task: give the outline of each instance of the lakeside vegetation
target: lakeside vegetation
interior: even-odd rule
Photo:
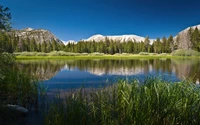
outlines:
[[[196,125],[200,124],[200,107],[200,88],[188,80],[180,82],[172,83],[164,81],[158,78],[149,78],[142,84],[136,80],[129,82],[122,80],[112,86],[104,88],[99,90],[95,90],[87,91],[83,88],[78,92],[70,92],[62,102],[58,94],[58,96],[54,103],[51,103],[49,109],[46,113],[45,118],[45,125],[60,124],[96,124],[100,125],[107,124],[113,125],[126,124],[156,125],[187,124],[191,124]]]
[[[46,110],[44,114],[44,124],[48,125],[77,124],[148,124],[152,125],[157,124],[169,125],[167,124],[200,124],[200,88],[189,80],[173,83],[167,82],[157,78],[149,78],[142,84],[135,80],[130,83],[123,80],[116,83],[115,85],[100,89],[87,91],[83,88],[78,92],[72,92],[67,95],[64,101],[59,98],[59,94],[55,101],[51,102],[47,100],[41,104],[45,106]],[[40,96],[44,95],[45,91],[32,74],[28,73],[21,69],[16,64],[15,56],[11,54],[2,52],[7,52],[30,51],[30,52],[15,53],[18,59],[31,59],[78,58],[111,58],[115,59],[119,58],[136,58],[140,57],[144,58],[151,57],[155,58],[170,57],[174,57],[167,54],[155,54],[158,53],[168,52],[172,51],[166,46],[170,46],[172,41],[166,41],[166,45],[163,49],[164,42],[162,43],[158,38],[154,45],[150,47],[148,36],[144,42],[136,43],[137,42],[120,43],[108,40],[104,43],[94,44],[94,42],[81,42],[76,45],[60,46],[54,41],[50,44],[45,43],[41,44],[37,44],[32,40],[25,40],[18,44],[19,39],[18,38],[13,39],[0,32],[0,96],[0,124],[21,124],[14,121],[19,119],[5,108],[5,105],[10,104],[15,104],[30,109],[35,109],[38,105]],[[181,56],[199,56],[199,53],[193,52],[183,54],[180,52]],[[1,21],[0,29],[8,29]],[[9,9],[1,7],[2,12],[9,10]],[[138,55],[126,54],[128,53],[139,53]],[[10,18],[6,18],[5,25]],[[58,51],[63,49],[67,52]],[[55,51],[51,53],[46,53],[53,50]],[[104,55],[106,54],[116,54],[114,55]],[[195,48],[199,51],[199,47]],[[92,53],[98,51],[100,53]],[[88,65],[87,61],[84,65]],[[177,46],[172,46],[172,48],[177,47]],[[4,19],[1,16],[0,19]],[[113,65],[111,62],[109,65]],[[179,51],[177,55],[179,56]]]
[[[38,107],[38,100],[43,96],[45,95],[43,86],[39,84],[39,83],[33,76],[33,75],[23,71],[16,64],[16,63],[14,55],[7,53],[0,53],[0,96],[1,94],[0,101],[0,124],[14,124],[14,123],[18,124],[22,124],[22,121],[23,117],[21,117],[19,112],[5,107],[8,105],[15,105],[23,107],[29,110],[31,109],[35,109],[35,111]]]
[[[53,51],[49,53],[37,52],[18,52],[13,54],[17,56],[15,57],[18,59],[126,59],[143,58],[184,58],[189,58],[193,57],[197,58],[200,57],[200,53],[196,51],[192,50],[177,50],[170,54],[166,53],[159,53],[161,54],[155,53],[141,52],[138,54],[123,53],[121,54],[117,53],[112,55],[110,54],[98,53],[99,52],[89,53],[76,53],[60,51]]]

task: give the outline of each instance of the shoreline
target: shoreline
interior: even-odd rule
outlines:
[[[166,58],[170,58],[168,59],[175,58],[200,58],[200,56],[173,56],[169,54],[167,55],[144,55],[134,54],[130,54],[128,55],[84,55],[68,56],[19,56],[21,55],[16,56],[17,61],[18,60],[31,59],[142,59],[140,58],[145,59],[143,58],[149,59]]]

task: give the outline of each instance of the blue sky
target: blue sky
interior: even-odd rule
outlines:
[[[85,39],[91,36],[96,34],[109,35],[114,35],[133,34],[143,36],[149,36],[150,38],[154,38],[172,35],[176,35],[180,31],[184,29],[189,26],[200,24],[200,13],[199,9],[200,1],[196,0],[1,0],[0,5],[9,7],[12,15],[12,27],[15,29],[21,29],[29,27],[39,29],[37,28],[42,28],[50,30],[54,34],[59,38],[66,41],[69,40],[76,40]]]

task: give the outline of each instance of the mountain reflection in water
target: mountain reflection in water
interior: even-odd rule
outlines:
[[[117,60],[100,59],[88,60],[19,60],[17,64],[21,69],[33,75],[38,79],[48,86],[48,91],[51,91],[52,93],[64,91],[68,89],[80,88],[84,85],[86,87],[96,87],[103,86],[104,84],[116,81],[119,79],[127,78],[131,80],[136,78],[140,80],[140,81],[144,80],[148,76],[160,76],[164,79],[170,81],[177,81],[181,80],[185,78],[193,78],[194,83],[200,79],[200,59],[167,59],[163,58],[161,59],[131,59],[125,60],[121,59]]]

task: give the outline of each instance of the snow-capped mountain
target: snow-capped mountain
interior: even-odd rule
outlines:
[[[140,42],[145,40],[145,38],[140,36],[134,35],[120,35],[108,36],[104,36],[100,34],[96,34],[98,35],[94,35],[83,41],[93,41],[97,42],[104,41],[107,39],[115,41],[124,42],[132,41],[135,42],[133,41]],[[154,39],[149,39],[152,45]]]
[[[73,40],[63,41],[62,39],[62,41],[64,45],[68,45],[69,43],[72,44],[77,44],[77,42]]]

